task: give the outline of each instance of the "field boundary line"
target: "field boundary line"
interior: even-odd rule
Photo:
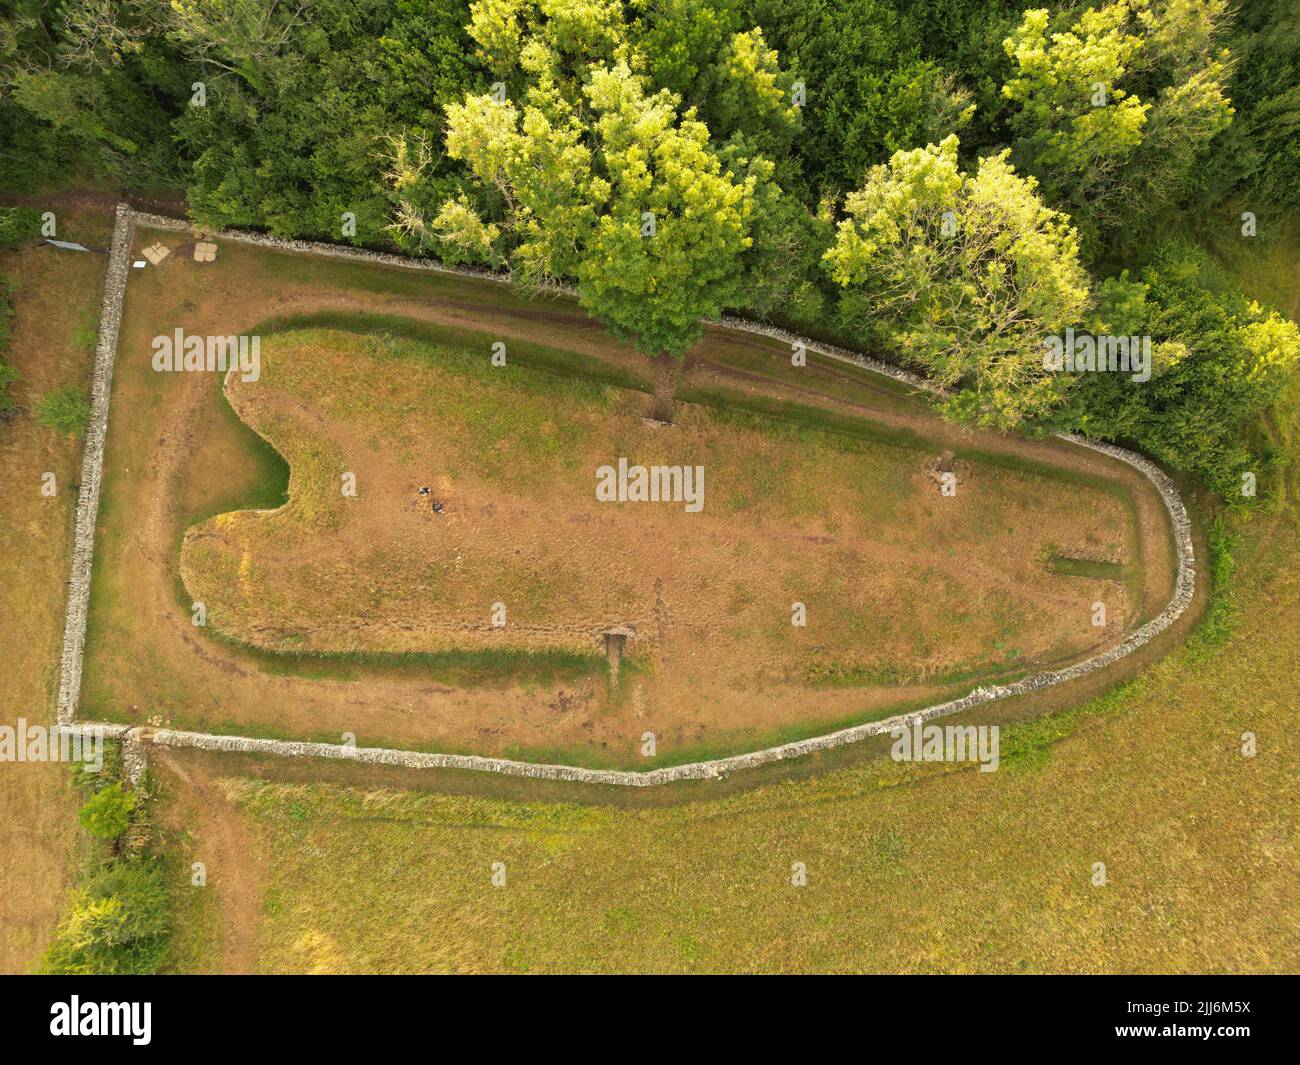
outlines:
[[[122,740],[132,755],[128,772],[139,778],[145,745],[293,757],[315,757],[418,769],[458,769],[521,777],[603,785],[650,787],[682,781],[717,779],[734,772],[841,747],[918,723],[957,714],[983,704],[1030,693],[1090,674],[1128,656],[1174,624],[1185,612],[1195,595],[1196,571],[1190,518],[1175,484],[1154,462],[1133,451],[1073,434],[1055,434],[1063,441],[1104,454],[1137,470],[1155,487],[1170,517],[1178,567],[1174,593],[1163,610],[1108,650],[1065,668],[1041,672],[1006,685],[979,686],[964,696],[912,712],[734,756],[648,770],[608,770],[477,756],[247,737],[77,720],[95,534],[113,368],[130,264],[128,260],[135,227],[190,232],[200,228],[185,220],[135,211],[119,203],[105,283],[93,380],[92,417],[86,436],[59,687],[58,722],[67,732],[100,729]],[[210,238],[272,249],[509,283],[504,275],[386,253],[236,231],[219,231]],[[773,326],[727,315],[713,325],[803,345],[808,351],[855,365],[921,390],[944,395],[944,390],[921,376],[866,355],[816,341]],[[570,287],[553,285],[549,290],[572,295]]]

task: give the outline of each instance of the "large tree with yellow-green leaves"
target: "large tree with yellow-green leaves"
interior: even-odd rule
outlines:
[[[1047,413],[1063,400],[1069,380],[1043,369],[1043,338],[1079,320],[1089,301],[1087,275],[1078,259],[1077,236],[1067,217],[1047,207],[1038,196],[1034,179],[1018,176],[1004,153],[981,159],[974,174],[961,171],[958,161],[958,138],[952,134],[939,145],[895,153],[888,164],[872,168],[863,187],[846,197],[846,212],[824,261],[831,278],[841,286],[841,325],[915,365],[936,382],[956,390],[947,407],[950,417],[1003,430]]]
[[[1125,228],[1135,231],[1154,210],[1166,208],[1194,184],[1194,168],[1214,137],[1230,123],[1233,111],[1225,89],[1234,61],[1218,44],[1228,16],[1228,0],[1116,0],[1083,12],[1070,23],[1058,14],[1056,33],[1048,9],[1029,9],[1003,46],[1014,68],[1001,93],[1013,105],[1009,121],[1015,134],[1014,157],[1019,166],[1038,177],[1051,203],[1070,212],[1095,251],[1110,237],[1125,243]]]
[[[700,335],[699,322],[743,301],[743,258],[752,243],[757,185],[771,172],[758,155],[715,151],[706,125],[669,90],[650,88],[645,59],[627,39],[621,5],[605,0],[481,0],[473,6],[469,30],[487,67],[501,80],[492,92],[471,94],[446,108],[446,153],[466,165],[479,184],[478,196],[458,195],[427,206],[420,203],[420,185],[431,150],[395,137],[390,179],[401,200],[394,230],[407,240],[435,240],[444,255],[507,269],[522,285],[533,288],[555,281],[575,282],[581,303],[615,332],[651,354],[681,355]],[[772,61],[733,65],[735,78],[752,77],[758,95],[773,95]]]

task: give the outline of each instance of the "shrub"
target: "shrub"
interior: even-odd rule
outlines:
[[[14,245],[38,235],[40,226],[40,213],[34,209],[21,207],[11,208],[0,207],[0,249]]]
[[[1249,445],[1247,431],[1254,416],[1274,402],[1300,362],[1300,332],[1294,323],[1238,294],[1214,292],[1201,281],[1208,268],[1206,254],[1194,246],[1173,242],[1157,249],[1138,286],[1124,278],[1103,289],[1100,313],[1114,334],[1149,334],[1155,344],[1152,380],[1139,385],[1113,372],[1083,374],[1075,391],[1074,427],[1092,436],[1135,443],[1161,461],[1190,473],[1210,489],[1228,498],[1239,498],[1242,472],[1264,470],[1270,457]]]
[[[102,867],[83,889],[77,891],[71,909],[60,925],[39,969],[42,973],[70,975],[126,975],[154,973],[166,951],[172,929],[169,908],[165,867],[159,860],[117,860]]]
[[[73,385],[47,393],[40,401],[36,413],[41,424],[67,434],[78,435],[84,433],[91,417],[91,407],[82,390]]]
[[[122,834],[129,825],[131,816],[136,804],[136,796],[123,791],[120,784],[114,783],[104,788],[91,797],[79,811],[78,818],[83,828],[94,836],[101,839],[114,839]]]

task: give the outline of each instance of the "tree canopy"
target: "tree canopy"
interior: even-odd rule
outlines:
[[[962,172],[958,162],[958,138],[952,134],[940,144],[899,153],[870,171],[864,186],[848,196],[833,246],[824,255],[829,274],[844,289],[839,312],[845,328],[864,327],[875,341],[897,351],[939,383],[959,390],[948,406],[955,418],[1005,429],[1047,412],[1062,400],[1067,378],[1043,370],[1042,338],[1079,320],[1089,300],[1087,275],[1079,260],[1076,235],[1066,216],[1047,207],[1037,194],[1035,180],[1017,175],[1005,152],[980,159],[974,173]]]
[[[411,252],[505,271],[524,290],[568,284],[596,318],[652,355],[681,355],[700,337],[700,320],[739,311],[915,366],[954,390],[948,416],[996,428],[1071,428],[1139,444],[1216,485],[1250,448],[1244,428],[1294,362],[1288,323],[1190,262],[1239,219],[1275,232],[1300,196],[1300,32],[1286,5],[1263,0],[1095,0],[1071,5],[1009,0],[555,0],[13,0],[0,17],[0,186],[20,191],[88,181],[128,188],[182,190],[196,222]],[[1137,309],[1157,353],[1154,377],[1137,388],[1097,374],[1077,381],[1038,365],[1045,333],[1098,329]],[[14,371],[0,362],[0,406],[13,406],[2,388]]]

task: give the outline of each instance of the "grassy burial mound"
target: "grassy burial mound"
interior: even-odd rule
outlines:
[[[119,349],[92,592],[81,716],[239,734],[447,750],[637,768],[742,750],[893,714],[966,691],[979,682],[1063,664],[1114,642],[1167,599],[1172,558],[1159,497],[1132,471],[1071,446],[953,430],[892,381],[818,357],[797,369],[780,343],[711,329],[682,364],[656,364],[614,342],[567,300],[521,300],[499,286],[229,246],[202,268],[177,255],[131,280]],[[258,373],[157,372],[156,339],[184,336],[260,336]],[[670,467],[668,501],[634,501],[636,468]],[[944,496],[934,462],[952,449],[957,492]],[[619,681],[612,684],[603,633],[621,630]],[[655,754],[643,754],[643,733],[655,734]]]
[[[788,700],[796,720],[803,688],[859,689],[877,703],[889,689],[925,687],[1058,663],[1107,642],[1132,612],[1129,587],[1108,573],[1062,572],[1058,557],[1093,559],[1121,572],[1135,560],[1123,501],[1095,487],[1054,483],[1049,477],[979,462],[959,462],[957,494],[944,497],[929,471],[933,453],[881,434],[847,433],[762,414],[681,403],[672,426],[648,423],[642,394],[528,365],[493,366],[489,353],[413,339],[313,329],[278,333],[263,342],[263,375],[254,383],[232,374],[225,385],[233,409],[287,459],[291,472],[287,504],[275,510],[225,512],[188,530],[180,567],[189,596],[207,606],[208,624],[228,638],[269,651],[316,654],[504,653],[510,661],[541,651],[593,655],[605,631],[621,624],[635,631],[624,652],[634,704],[669,704],[688,717],[707,704],[728,706],[728,725],[744,727],[746,706],[756,697]],[[635,470],[665,467],[676,499],[636,500]],[[1095,627],[1090,604],[1104,602],[1114,623]],[[632,471],[621,503],[614,483],[620,463]]]

